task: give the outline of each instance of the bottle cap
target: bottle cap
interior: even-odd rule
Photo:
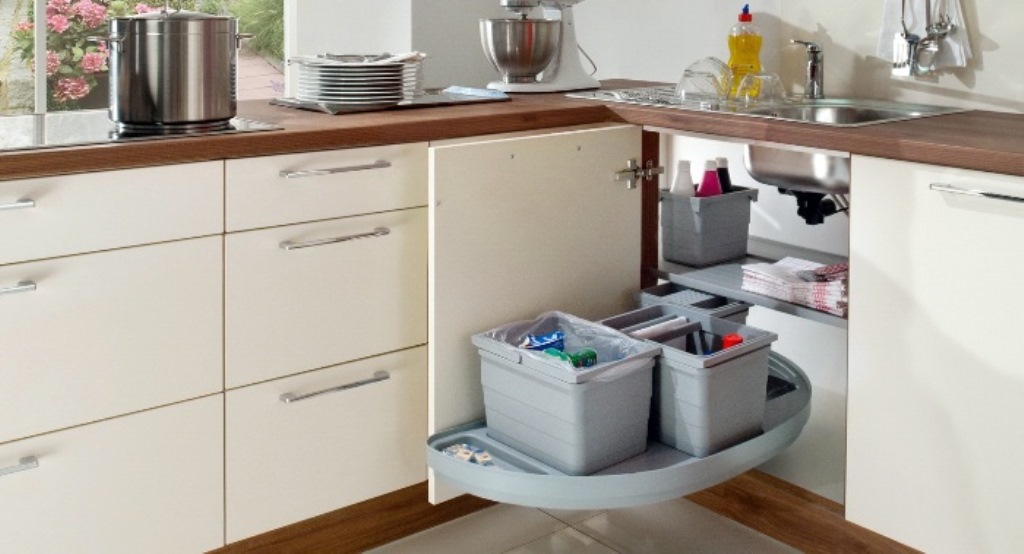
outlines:
[[[745,4],[743,8],[741,13],[737,19],[741,22],[752,22],[752,16],[749,12],[749,4]]]
[[[717,165],[716,161],[712,159],[711,159],[706,162],[705,167],[705,171],[716,171],[718,166]]]
[[[732,347],[741,344],[743,341],[743,337],[738,334],[728,334],[723,337],[722,342],[722,348],[724,349]]]
[[[727,168],[728,166],[728,158],[724,157],[716,157],[715,160],[716,164],[718,168]]]

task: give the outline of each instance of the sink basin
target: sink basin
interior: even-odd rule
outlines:
[[[850,156],[842,153],[827,153],[801,148],[788,148],[751,144],[745,148],[745,166],[756,181],[794,191],[828,194],[847,194],[850,189]],[[842,127],[855,127],[955,113],[965,111],[959,108],[868,100],[842,99],[805,100],[772,106],[738,109],[736,114],[819,125]]]
[[[850,192],[851,168],[851,160],[849,154],[818,151],[807,148],[772,146],[761,144],[747,144],[745,148],[744,164],[749,174],[760,183],[771,185],[787,190],[828,194],[845,194]]]
[[[804,100],[789,104],[741,109],[737,110],[737,114],[830,126],[853,127],[914,119],[960,112],[965,110],[957,108],[867,100],[843,99],[822,99],[818,100]]]

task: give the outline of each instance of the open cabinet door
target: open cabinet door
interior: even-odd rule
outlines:
[[[533,318],[545,311],[558,310],[586,318],[606,317],[630,308],[640,283],[641,229],[641,189],[630,189],[614,175],[626,168],[628,159],[641,159],[641,128],[627,125],[600,125],[534,134],[505,135],[432,143],[430,150],[429,334],[429,434],[484,418],[479,356],[469,337],[509,322]],[[462,493],[437,481],[431,471],[430,500],[436,504]]]

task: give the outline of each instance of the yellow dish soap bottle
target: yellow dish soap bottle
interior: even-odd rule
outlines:
[[[738,19],[738,23],[731,28],[728,40],[730,55],[728,64],[733,73],[730,96],[734,98],[742,78],[747,74],[761,72],[761,67],[759,56],[762,45],[762,36],[759,29],[752,23],[752,16],[749,11],[749,3],[743,7]]]

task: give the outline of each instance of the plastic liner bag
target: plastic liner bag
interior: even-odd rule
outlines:
[[[573,382],[580,382],[596,379],[606,381],[636,370],[648,363],[660,352],[660,346],[632,338],[612,328],[562,312],[554,311],[544,313],[532,320],[510,323],[473,337],[474,343],[482,349],[503,357],[512,358],[531,368],[550,374],[548,367],[574,375]],[[546,339],[551,339],[560,330],[562,334],[562,352],[571,356],[558,356],[540,349],[531,349],[530,346],[547,344]],[[591,349],[596,355],[596,362],[584,367],[576,367],[571,357]]]

